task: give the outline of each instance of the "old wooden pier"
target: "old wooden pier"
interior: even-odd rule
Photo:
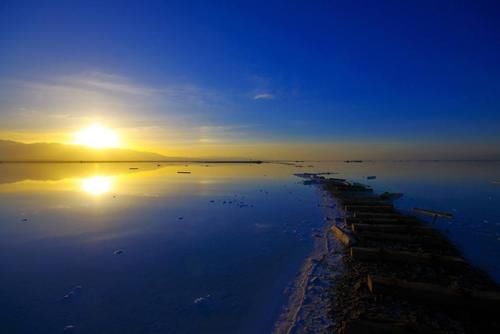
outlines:
[[[332,196],[336,202],[341,216],[331,227],[331,231],[345,247],[345,271],[333,286],[332,315],[336,321],[335,333],[500,333],[500,291],[497,285],[483,272],[470,265],[451,242],[432,225],[424,222],[413,215],[404,214],[395,209],[392,202],[393,195],[385,193],[376,195],[370,187],[337,179],[322,179],[321,184]],[[449,214],[420,209],[416,209],[414,214],[430,214],[434,220],[450,218]]]

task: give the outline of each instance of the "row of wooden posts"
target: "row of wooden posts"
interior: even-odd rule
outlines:
[[[338,240],[348,248],[348,254],[354,261],[389,264],[417,264],[421,266],[437,266],[457,272],[470,266],[450,242],[431,225],[424,223],[414,216],[403,214],[394,208],[393,203],[383,197],[374,195],[372,189],[358,184],[351,186],[346,182],[325,183],[326,189],[330,191],[340,206],[340,211],[344,216],[342,221],[333,224],[331,230]],[[500,310],[500,291],[479,291],[473,288],[446,286],[429,282],[411,281],[392,276],[367,273],[366,285],[372,295],[393,295],[416,302],[458,306],[470,306]],[[356,320],[346,325],[344,333],[359,333],[364,331],[379,332],[404,333],[401,323],[386,324],[380,328],[380,324],[371,324],[365,320]],[[433,225],[438,218],[452,218],[451,214],[437,211],[415,208],[414,213],[431,215]]]

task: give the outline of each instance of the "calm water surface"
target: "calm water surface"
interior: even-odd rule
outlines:
[[[437,226],[462,248],[467,257],[489,272],[500,282],[500,185],[491,182],[500,179],[500,163],[412,163],[406,162],[349,164],[337,162],[295,166],[273,164],[251,165],[214,165],[98,164],[0,164],[0,324],[2,333],[57,333],[65,331],[79,333],[269,333],[286,300],[283,290],[294,278],[313,246],[311,229],[323,226],[323,216],[315,187],[303,186],[293,173],[300,172],[336,171],[338,176],[370,183],[378,191],[398,191],[406,194],[397,204],[406,211],[416,206],[452,212],[455,219],[438,221]],[[377,180],[365,180],[367,175],[377,175]],[[192,174],[177,174],[188,170]]]

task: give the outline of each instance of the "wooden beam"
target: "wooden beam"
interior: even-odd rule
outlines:
[[[339,227],[335,225],[334,224],[331,228],[332,231],[337,239],[342,242],[345,246],[349,246],[353,244],[354,242],[353,238],[349,236],[346,232]]]
[[[365,217],[361,218],[357,217],[345,217],[344,220],[347,225],[356,223],[371,224],[380,224],[403,225],[420,225],[421,223],[415,219],[410,217],[406,217],[402,216],[397,218],[381,218]]]
[[[360,239],[368,239],[384,241],[391,241],[409,243],[417,243],[432,246],[441,245],[443,246],[448,245],[438,236],[423,235],[402,234],[389,233],[377,232],[370,232],[357,232],[356,235]]]
[[[403,251],[398,251],[381,248],[355,247],[351,247],[350,252],[352,258],[364,261],[385,261],[392,262],[413,263],[436,264],[454,268],[467,266],[467,262],[462,258],[454,256],[449,256],[437,255],[429,253],[423,253]]]
[[[443,332],[430,328],[406,321],[393,321],[376,319],[378,320],[370,320],[354,319],[352,320],[344,321],[340,330],[340,334],[406,334],[410,333],[417,334],[443,334]]]
[[[353,223],[351,226],[353,232],[362,232],[369,231],[373,232],[396,233],[406,233],[435,234],[437,233],[435,229],[427,226],[413,225],[404,224],[400,225],[394,224],[374,224]]]
[[[386,218],[394,218],[401,217],[403,216],[399,213],[394,212],[390,213],[370,212],[363,212],[358,211],[354,212],[353,216],[357,218],[367,217]]]
[[[453,215],[450,213],[443,212],[431,210],[424,209],[418,208],[413,208],[413,211],[423,214],[431,216],[443,217],[448,218],[453,218]]]
[[[497,312],[500,305],[500,293],[497,291],[483,291],[472,289],[464,289],[422,282],[414,282],[388,277],[369,275],[367,277],[367,283],[369,291],[374,294],[388,294],[403,297],[407,297],[431,304],[453,305],[462,307],[465,306],[490,308],[490,311]]]

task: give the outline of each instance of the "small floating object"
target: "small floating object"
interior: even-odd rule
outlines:
[[[177,218],[179,219],[177,220],[183,220],[183,217],[181,216]]]
[[[29,220],[27,218],[23,218],[22,220],[23,222],[27,222]]]
[[[177,171],[178,174],[191,174],[191,172],[189,171]]]
[[[215,201],[214,200],[210,200],[210,203],[214,203]]]
[[[209,293],[208,295],[204,297],[200,297],[196,298],[193,302],[195,304],[199,304],[204,302],[212,296]]]
[[[134,167],[130,167],[129,170],[137,170],[140,168]]]
[[[419,208],[413,208],[413,211],[418,213],[428,215],[433,217],[432,223],[434,224],[436,221],[438,217],[442,217],[450,219],[454,216],[450,213],[437,211]]]
[[[368,176],[366,177],[368,180],[372,180],[378,178],[375,176]]]
[[[123,250],[121,249],[117,249],[119,250],[115,250],[114,253],[116,255],[118,255],[123,254]]]

